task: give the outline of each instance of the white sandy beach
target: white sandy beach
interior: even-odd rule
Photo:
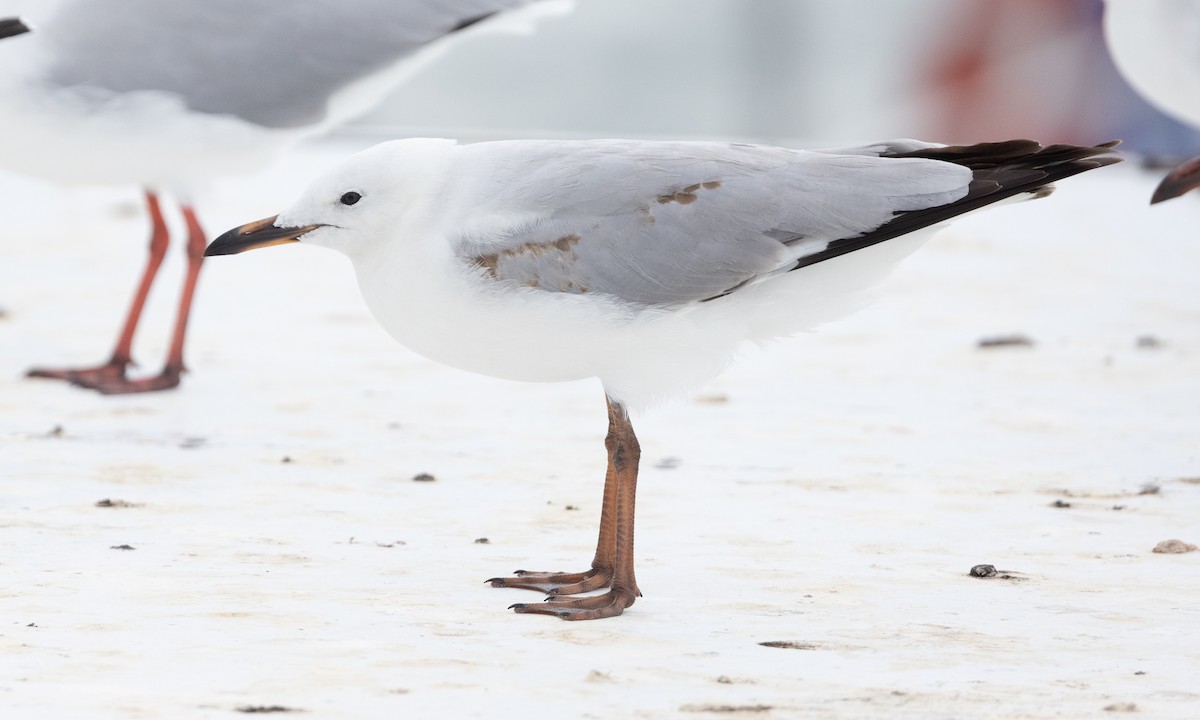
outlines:
[[[638,582],[646,595],[621,618],[577,624],[505,610],[537,594],[488,587],[483,580],[518,569],[579,570],[590,561],[599,511],[605,418],[598,382],[533,386],[473,376],[426,361],[392,342],[366,313],[347,261],[324,250],[296,246],[207,261],[190,332],[189,374],[177,392],[111,398],[22,375],[27,366],[96,362],[106,357],[142,262],[147,233],[135,189],[67,189],[3,174],[4,220],[0,224],[0,610],[0,718],[237,718],[244,710],[292,709],[302,718],[1061,718],[1200,717],[1200,553],[1152,553],[1161,540],[1200,541],[1200,197],[1147,207],[1156,177],[1129,163],[1064,181],[1054,198],[986,212],[953,224],[891,276],[870,309],[815,332],[753,352],[694,397],[633,418],[644,450],[638,510]],[[199,206],[211,234],[282,209],[317,170],[348,151],[346,144],[314,146],[260,176],[228,182]],[[144,319],[135,355],[151,371],[164,355],[183,263],[175,248]],[[1033,346],[977,349],[980,338],[1020,334]],[[971,578],[968,569],[986,562],[1011,577]]]

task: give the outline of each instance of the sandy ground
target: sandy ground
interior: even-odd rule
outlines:
[[[67,189],[1,176],[6,218],[0,229],[0,715],[6,718],[218,718],[283,707],[313,718],[512,717],[1094,718],[1128,711],[1147,718],[1195,718],[1200,710],[1200,553],[1153,554],[1163,539],[1200,540],[1200,199],[1145,207],[1154,179],[1128,164],[1065,182],[1055,198],[974,216],[946,230],[887,281],[875,306],[821,331],[754,352],[695,397],[635,418],[644,449],[639,515],[639,582],[646,595],[621,618],[585,624],[508,613],[505,606],[537,595],[487,587],[482,580],[518,568],[580,570],[590,558],[599,509],[605,416],[598,384],[526,385],[473,376],[429,363],[391,342],[367,315],[344,259],[316,248],[277,248],[211,262],[201,284],[184,387],[168,394],[113,398],[21,376],[28,365],[99,361],[108,349],[142,260],[145,227],[133,189]],[[273,213],[342,147],[321,147],[258,176],[225,184],[202,208],[212,231]],[[143,327],[137,357],[155,369],[165,347],[182,263],[173,257]],[[1020,333],[1034,346],[977,349],[979,338]],[[970,578],[969,568],[992,563],[1007,577]]]

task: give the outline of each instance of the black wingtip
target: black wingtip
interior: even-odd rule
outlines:
[[[1124,158],[1112,151],[1120,144],[1121,140],[1112,140],[1092,146],[1080,146],[1065,144],[1055,144],[1044,146],[1033,140],[1020,139],[998,142],[927,148],[888,155],[897,158],[919,158],[941,160],[965,166],[974,171],[977,179],[984,175],[996,175],[995,179],[999,181],[1023,171],[1036,170],[1045,172],[1048,178],[1043,182],[1048,182],[1092,169],[1121,162]]]
[[[30,32],[31,28],[24,23],[20,18],[4,18],[0,20],[0,39],[16,36]]]
[[[825,250],[801,258],[793,269],[798,269],[871,246],[947,220],[1019,194],[1028,193],[1037,199],[1052,193],[1054,182],[1080,173],[1121,162],[1123,158],[1114,149],[1121,143],[1118,139],[1092,146],[1079,146],[1060,144],[1045,146],[1026,138],[1006,141],[969,145],[934,147],[884,154],[888,157],[932,159],[961,165],[970,169],[973,175],[967,194],[958,200],[945,205],[897,214],[894,219],[864,234],[831,242]]]

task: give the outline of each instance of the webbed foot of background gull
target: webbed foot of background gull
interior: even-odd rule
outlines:
[[[26,371],[26,377],[35,378],[64,380],[76,384],[82,384],[101,381],[124,378],[127,363],[116,361],[110,361],[101,365],[87,368],[48,368],[36,367]]]
[[[175,388],[180,384],[181,372],[177,369],[168,367],[157,375],[134,379],[124,378],[125,377],[109,381],[85,382],[73,381],[77,385],[95,390],[105,395],[130,394],[145,392],[153,392]]]
[[[26,373],[26,377],[64,380],[76,386],[95,390],[103,394],[129,394],[143,392],[151,392],[173,388],[179,385],[181,372],[178,368],[167,367],[158,375],[130,380],[126,375],[127,362],[111,361],[102,365],[88,368],[33,368]]]

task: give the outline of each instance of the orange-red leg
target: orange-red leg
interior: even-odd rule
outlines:
[[[96,383],[119,381],[124,380],[127,367],[132,363],[131,350],[133,340],[146,300],[166,253],[169,241],[168,231],[162,215],[158,198],[152,191],[146,191],[145,196],[151,223],[151,236],[147,263],[110,359],[106,362],[95,367],[54,369],[48,368],[34,368],[27,372],[28,377],[59,379],[86,386],[92,386]]]
[[[494,578],[489,581],[493,586],[529,589],[545,592],[550,596],[544,603],[512,605],[512,609],[520,613],[547,614],[570,620],[597,619],[619,615],[641,595],[634,574],[634,533],[636,486],[640,447],[624,407],[608,398],[609,431],[605,442],[608,458],[599,536],[591,569],[582,573],[532,573],[519,570],[513,578]],[[581,594],[604,588],[608,591],[597,595],[571,598],[562,596]]]
[[[135,332],[149,292],[167,250],[168,234],[157,196],[148,190],[146,196],[152,224],[152,232],[149,260],[112,356],[108,363],[92,368],[57,370],[36,369],[29,372],[30,377],[46,377],[64,379],[81,386],[94,389],[104,394],[123,394],[163,390],[176,387],[184,370],[183,350],[187,324],[206,245],[206,238],[193,209],[189,206],[182,207],[188,233],[187,246],[187,270],[171,342],[163,369],[159,374],[130,380],[126,375],[126,369],[131,363],[131,348]]]

